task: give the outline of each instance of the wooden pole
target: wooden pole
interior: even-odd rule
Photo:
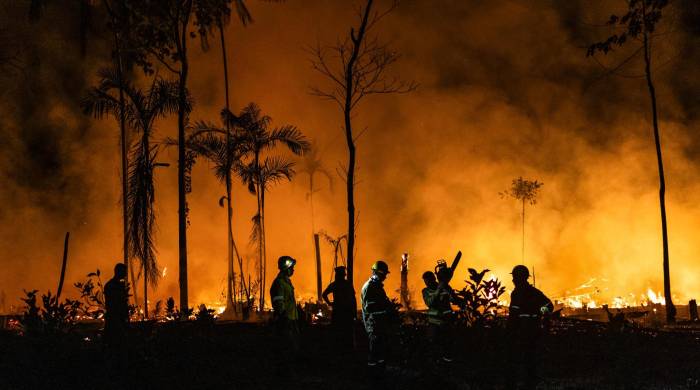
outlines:
[[[317,301],[322,303],[322,278],[321,261],[320,250],[319,237],[318,233],[313,235],[314,240],[316,260],[317,282]]]
[[[56,295],[56,301],[58,302],[62,289],[64,281],[66,267],[67,265],[68,247],[70,232],[67,232],[65,236],[64,243],[64,247],[62,263],[61,273]]]
[[[402,258],[400,272],[400,296],[401,304],[406,311],[410,311],[410,297],[408,287],[408,260],[409,258],[408,253],[403,253]]]

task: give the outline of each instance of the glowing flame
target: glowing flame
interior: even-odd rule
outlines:
[[[650,287],[647,292],[647,297],[649,302],[653,304],[656,304],[665,305],[665,299],[662,294],[658,293],[659,294],[655,293],[654,292]]]
[[[164,267],[162,271],[162,277],[165,277],[167,273],[167,267]]]

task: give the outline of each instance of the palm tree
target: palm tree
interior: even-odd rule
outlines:
[[[313,195],[314,193],[319,191],[314,184],[314,179],[317,174],[322,174],[327,178],[331,191],[333,187],[333,180],[330,173],[323,164],[318,152],[318,148],[312,146],[309,150],[299,162],[299,172],[307,174],[309,177],[309,190],[307,194],[307,198],[310,204],[311,218],[312,235],[316,233],[314,220],[315,218],[314,212]]]
[[[315,221],[313,197],[314,193],[321,190],[314,187],[314,177],[318,174],[324,174],[328,180],[331,191],[333,183],[331,175],[325,168],[318,154],[318,148],[312,147],[308,153],[300,160],[300,171],[309,175],[309,190],[306,197],[309,201],[311,216],[311,239],[312,247],[316,249],[317,294],[318,302],[322,301],[322,273],[319,244],[315,226]]]
[[[235,308],[233,299],[236,295],[236,289],[234,265],[234,252],[237,259],[240,273],[240,292],[249,297],[249,286],[246,287],[243,268],[243,261],[237,248],[232,231],[232,185],[231,181],[232,175],[241,170],[242,158],[245,153],[241,139],[241,133],[231,134],[229,126],[222,128],[207,122],[196,122],[190,129],[190,133],[185,145],[198,156],[202,156],[214,164],[213,169],[217,179],[225,184],[226,194],[219,199],[219,203],[223,208],[225,200],[227,205],[228,276],[227,289],[227,307],[221,317],[231,317]]]
[[[232,227],[231,175],[232,163],[240,158],[234,159],[228,146],[233,147],[228,121],[224,121],[225,142],[214,145],[208,145],[218,147],[223,145],[225,154],[224,161],[213,161],[216,165],[217,177],[220,172],[224,173],[223,180],[226,186],[226,196],[220,199],[220,204],[223,208],[223,200],[226,200],[228,228],[228,271],[227,294],[227,307],[221,317],[230,317],[235,309],[233,302],[233,296],[235,296],[235,276],[233,262],[233,249],[237,254],[241,271],[241,289],[243,289],[245,281],[243,277],[242,262],[233,238]],[[208,36],[213,33],[214,25],[218,31],[221,46],[225,94],[225,110],[230,112],[228,67],[224,28],[230,21],[230,4],[232,0],[201,0],[195,4],[195,11],[198,20],[212,19],[215,23],[204,23],[200,25],[200,37],[203,50],[209,50]],[[245,26],[253,20],[243,0],[235,0],[235,9],[241,23]],[[213,151],[205,145],[198,145],[204,147],[204,156],[212,161],[210,157],[223,157]],[[206,137],[204,141],[214,141],[214,138]],[[209,128],[199,130],[213,130]]]
[[[265,191],[269,189],[271,185],[283,179],[290,180],[295,173],[293,169],[294,163],[280,156],[262,156],[267,152],[271,151],[279,144],[286,146],[288,150],[297,155],[302,155],[310,149],[310,144],[296,127],[287,125],[269,131],[271,119],[268,115],[261,115],[261,109],[254,103],[249,103],[237,117],[229,111],[224,111],[224,120],[229,126],[238,128],[241,134],[241,139],[247,160],[241,168],[240,175],[250,192],[256,195],[257,205],[257,212],[253,219],[254,227],[250,240],[257,244],[259,260],[259,310],[263,311],[265,300],[266,256],[265,227]]]
[[[122,77],[122,73],[114,69],[103,69],[98,72],[101,79],[99,85],[91,89],[81,103],[85,112],[99,118],[109,114],[120,116],[122,103],[117,95],[120,89],[126,97],[123,102],[123,114],[126,122],[132,130],[141,133],[141,140],[132,147],[128,175],[129,188],[127,195],[129,250],[131,257],[140,260],[144,284],[144,316],[148,319],[148,285],[155,289],[160,275],[156,260],[153,235],[155,220],[154,204],[155,196],[153,173],[155,167],[168,165],[156,162],[158,147],[151,144],[150,139],[153,133],[155,120],[178,111],[179,103],[178,84],[156,76],[148,90],[144,92]]]

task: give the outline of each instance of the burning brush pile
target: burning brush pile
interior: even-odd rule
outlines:
[[[605,278],[592,278],[581,285],[553,299],[556,306],[561,309],[562,316],[566,317],[591,321],[610,322],[617,318],[623,317],[636,325],[644,327],[660,327],[665,325],[665,318],[664,314],[666,301],[662,293],[656,292],[651,288],[647,288],[646,292],[613,295],[609,286],[609,280]],[[699,325],[695,300],[690,300],[688,305],[675,305],[678,311],[679,323],[683,325]],[[680,301],[676,295],[673,301]]]
[[[82,334],[95,334],[104,327],[105,304],[104,287],[102,282],[100,269],[87,274],[85,281],[74,283],[74,287],[78,290],[79,295],[78,299],[65,298],[61,301],[60,288],[54,296],[51,291],[41,294],[36,290],[24,291],[25,296],[20,299],[24,302],[24,308],[7,315],[2,316],[2,328],[21,335],[38,336],[52,336],[71,333]],[[142,308],[132,304],[129,305],[129,315],[132,322],[142,320],[149,320],[156,323],[175,321],[186,315],[189,320],[201,323],[213,323],[223,313],[225,306],[214,304],[200,304],[197,309],[189,308],[182,314],[171,296],[164,304],[160,301],[156,302],[155,308],[146,317]]]

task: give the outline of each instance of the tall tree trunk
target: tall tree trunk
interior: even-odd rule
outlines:
[[[144,207],[143,212],[144,219],[143,224],[143,253],[144,257],[143,262],[144,290],[144,318],[149,319],[148,306],[148,288],[150,259],[148,255],[150,251],[148,238],[149,236],[150,208],[151,206],[150,199],[146,198],[143,207]],[[144,163],[147,164],[143,173],[147,175],[143,184],[146,185],[152,181],[152,167],[150,161],[150,148],[148,135],[148,131],[144,129],[142,145],[143,151],[145,158]],[[144,196],[148,195],[148,191],[144,191]]]
[[[122,50],[122,42],[121,31],[128,31],[128,27],[122,27],[125,29],[114,29],[114,36],[117,64],[118,77],[120,81],[119,88],[119,105],[120,109],[119,114],[120,138],[122,185],[122,208],[123,230],[123,262],[127,269],[127,286],[130,274],[131,276],[131,284],[133,293],[134,305],[138,306],[136,283],[133,270],[129,260],[128,215],[127,197],[128,189],[128,151],[125,112],[124,81],[124,60]],[[116,25],[121,22],[118,18],[123,18],[125,10],[123,1],[118,2],[118,11],[109,6],[109,2],[105,0],[104,3],[110,14],[112,23]]]
[[[368,0],[357,36],[352,28],[350,33],[353,44],[353,50],[346,67],[345,74],[345,88],[344,117],[346,141],[349,154],[349,158],[346,183],[347,195],[348,227],[347,261],[348,279],[352,286],[354,279],[354,256],[355,234],[355,215],[354,192],[354,179],[356,160],[356,149],[352,129],[351,115],[352,111],[352,101],[354,93],[354,78],[355,66],[364,37],[373,0]]]
[[[56,296],[55,294],[56,302],[58,303],[62,290],[63,285],[64,283],[65,273],[67,265],[68,251],[68,247],[70,234],[68,231],[65,236],[64,243],[64,247],[62,261],[62,265],[59,282],[57,289]]]
[[[143,271],[144,293],[144,319],[148,319],[148,259],[144,259],[143,264]],[[147,232],[147,227],[148,222],[144,220],[144,238]],[[144,240],[144,253],[147,253],[147,245]]]
[[[347,197],[348,227],[347,261],[348,280],[352,286],[354,282],[354,255],[355,233],[355,215],[354,192],[354,174],[355,168],[356,150],[352,134],[350,115],[350,110],[345,110],[346,139],[349,155],[346,185]]]
[[[262,283],[261,306],[261,310],[264,309],[265,301],[266,281],[266,272],[267,268],[266,253],[266,242],[265,219],[265,187],[264,183],[260,183],[260,220],[261,242],[262,266]]]
[[[259,295],[258,300],[259,310],[261,313],[264,308],[264,291],[263,280],[264,278],[263,273],[264,265],[263,244],[262,221],[261,201],[260,192],[260,186],[258,182],[255,186],[256,186],[257,213],[258,223],[257,230],[258,228],[258,255],[259,259],[258,280],[258,285]],[[257,165],[257,155],[256,157],[256,167]]]
[[[315,221],[314,223],[315,217],[313,199],[314,187],[314,183],[313,179],[314,177],[314,173],[312,172],[310,173],[309,174],[309,200],[310,204],[311,218],[312,236],[316,234],[315,229]]]
[[[322,294],[323,289],[322,286],[322,276],[321,259],[320,250],[319,235],[314,233],[313,238],[315,251],[317,278],[317,303],[323,303]]]
[[[128,266],[128,270],[131,278],[131,283],[134,299],[134,305],[138,308],[137,289],[137,280],[135,276],[133,268],[134,268],[132,263]],[[129,275],[127,275],[128,279]]]
[[[651,102],[653,128],[658,166],[659,180],[659,197],[661,216],[663,255],[664,292],[666,307],[666,318],[668,323],[675,323],[676,311],[675,307],[672,301],[670,282],[670,275],[668,241],[666,208],[665,203],[665,179],[659,130],[658,126],[657,105],[654,85],[652,81],[650,51],[649,44],[648,33],[645,29],[643,36],[645,68],[645,72],[647,84]],[[646,13],[643,7],[644,19],[646,19]]]
[[[230,131],[228,121],[224,121],[226,133],[226,152],[227,168],[226,175],[227,213],[228,267],[227,300],[227,306],[231,306],[235,313],[234,297],[236,293],[235,286],[235,275],[233,253],[235,246],[232,230],[231,174],[230,170],[231,166],[230,141]],[[218,19],[218,27],[220,34],[220,40],[222,53],[225,93],[225,109],[230,112],[228,70],[227,61],[227,55],[224,30],[222,21]]]
[[[183,314],[187,312],[189,307],[188,300],[187,244],[187,211],[185,176],[186,155],[185,138],[186,114],[186,107],[187,97],[186,92],[188,72],[187,45],[186,44],[188,39],[187,28],[192,2],[188,1],[184,7],[183,18],[179,40],[179,56],[181,64],[179,78],[179,97],[178,120],[178,197],[179,269],[180,303],[180,309]]]
[[[127,179],[128,173],[127,143],[125,111],[125,100],[123,87],[124,79],[123,62],[119,41],[117,44],[117,57],[118,63],[117,70],[120,81],[119,90],[120,118],[119,117],[121,148],[122,196],[123,237],[123,262],[129,271],[131,270],[134,304],[138,306],[135,284],[135,280],[129,262],[129,256],[128,221],[127,197],[128,189]],[[115,33],[115,40],[119,39]]]
[[[521,220],[522,226],[522,241],[521,252],[522,250],[521,257],[523,265],[525,262],[524,258],[525,250],[525,201],[523,198],[522,203],[522,216]]]

